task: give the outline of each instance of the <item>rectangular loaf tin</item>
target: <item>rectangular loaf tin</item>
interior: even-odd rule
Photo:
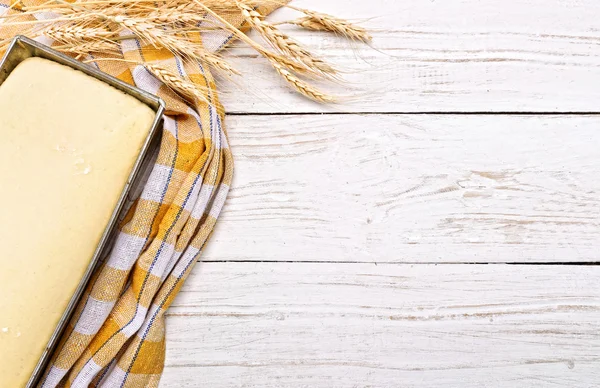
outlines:
[[[0,85],[4,82],[14,68],[23,60],[30,57],[41,57],[70,67],[102,81],[125,93],[133,96],[152,108],[156,113],[155,119],[127,181],[127,182],[92,258],[78,287],[44,351],[26,387],[31,388],[36,386],[42,376],[59,339],[84,291],[93,271],[107,247],[110,237],[114,230],[129,193],[138,184],[141,177],[141,171],[150,161],[152,153],[159,145],[164,109],[164,102],[158,97],[126,83],[91,66],[78,61],[54,50],[49,47],[23,36],[16,36],[11,43],[4,57],[0,63]]]

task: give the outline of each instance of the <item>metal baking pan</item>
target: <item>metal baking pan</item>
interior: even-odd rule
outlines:
[[[4,82],[15,67],[22,61],[30,57],[41,57],[70,67],[102,81],[138,99],[153,109],[157,113],[154,121],[132,170],[122,193],[88,267],[69,304],[44,351],[26,387],[31,388],[36,386],[43,374],[57,343],[85,289],[94,269],[103,255],[118,221],[131,190],[140,184],[141,172],[151,161],[152,155],[159,145],[164,109],[164,102],[158,97],[126,83],[99,70],[56,51],[44,45],[23,36],[16,36],[11,43],[4,57],[0,63],[0,85]]]

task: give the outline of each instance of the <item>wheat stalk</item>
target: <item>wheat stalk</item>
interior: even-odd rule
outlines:
[[[255,29],[275,48],[285,55],[296,60],[310,69],[315,69],[326,75],[334,75],[338,73],[334,68],[322,60],[317,58],[308,51],[302,47],[272,24],[266,21],[263,15],[258,12],[244,3],[238,1],[237,4],[246,21]]]
[[[247,36],[221,16],[209,8],[205,6],[198,0],[193,0],[209,14],[216,18],[227,29],[237,37],[249,45],[267,58],[277,73],[285,79],[289,85],[293,87],[296,91],[313,100],[319,102],[333,102],[334,98],[321,92],[296,76],[290,70],[300,73],[315,73],[314,69],[307,68],[285,57],[271,52],[265,49]]]
[[[158,8],[145,17],[147,21],[165,24],[194,23],[196,24],[208,20],[197,11],[197,7],[193,2],[180,4],[173,7],[165,8],[164,7]]]
[[[68,44],[56,46],[52,47],[55,49],[67,53],[77,54],[80,56],[84,56],[94,52],[111,53],[119,53],[119,47],[117,43],[110,41],[90,41],[88,42],[81,42],[72,44]]]
[[[134,33],[140,38],[153,45],[155,48],[164,47],[181,54],[184,46],[183,42],[171,36],[166,34],[163,30],[156,28],[156,26],[143,20],[122,15],[112,16],[105,13],[99,13],[98,16],[106,20],[117,24],[129,30]]]
[[[160,66],[152,64],[146,63],[143,66],[153,75],[167,86],[180,95],[192,101],[196,99],[204,102],[209,103],[207,98],[196,85],[183,79],[176,74]]]
[[[205,64],[228,75],[239,74],[230,64],[217,54],[208,51],[202,46],[200,33],[213,30],[227,31],[265,57],[277,73],[281,76],[296,90],[311,99],[321,102],[334,102],[333,97],[321,92],[297,75],[314,78],[334,78],[337,73],[335,68],[317,57],[271,23],[255,7],[270,1],[277,5],[284,5],[285,0],[76,0],[48,0],[42,4],[22,7],[25,13],[51,12],[58,16],[53,19],[26,21],[21,18],[24,14],[0,16],[3,22],[0,28],[19,25],[31,25],[26,34],[32,37],[45,35],[60,43],[59,50],[81,56],[94,52],[106,52],[120,54],[119,45],[120,40],[135,38],[158,49],[165,49],[186,61]],[[347,21],[325,14],[289,6],[289,8],[305,13],[305,17],[287,23],[314,30],[335,32],[348,38],[365,42],[371,39],[366,30]],[[198,89],[194,84],[159,66],[144,64],[146,69],[177,93],[189,99],[205,96],[208,90]],[[266,47],[251,38],[228,21],[241,16],[249,26],[259,32],[270,47]]]
[[[232,66],[215,54],[207,53],[204,49],[188,40],[178,38],[165,32],[165,31],[146,21],[121,15],[117,16],[100,15],[108,20],[123,26],[151,44],[156,48],[164,47],[173,52],[182,56],[189,58],[203,61],[215,68],[223,71],[229,74],[240,74]]]
[[[82,26],[68,25],[53,25],[43,31],[43,34],[57,41],[67,43],[74,43],[82,41],[88,41],[96,39],[106,39],[115,36],[115,33],[101,28],[87,28]]]
[[[90,1],[79,2],[79,4],[85,3],[85,7],[99,9],[114,5],[119,6],[136,6],[142,4],[149,4],[154,8],[167,8],[176,7],[180,5],[190,5],[189,0],[88,0]],[[73,3],[59,0],[55,2],[48,2],[38,5],[23,6],[21,10],[26,11],[54,10],[61,9],[72,10]],[[202,3],[213,10],[221,12],[230,12],[237,9],[236,0],[203,0]],[[264,3],[270,2],[281,6],[285,6],[285,1],[271,0],[245,0],[245,4],[254,8]]]
[[[197,100],[205,102],[210,104],[206,95],[210,92],[208,88],[199,86],[186,80],[177,74],[159,65],[150,63],[145,63],[119,58],[95,58],[84,61],[86,62],[112,61],[130,63],[142,66],[150,73],[177,94],[193,102]]]
[[[317,102],[324,103],[332,103],[336,101],[333,97],[321,92],[317,89],[311,85],[297,77],[278,62],[271,59],[271,64],[278,74],[282,77],[296,90],[303,95]]]
[[[229,75],[242,75],[239,71],[233,67],[226,61],[219,56],[215,54],[205,52],[203,60],[214,68],[219,69],[223,71]]]
[[[306,16],[286,23],[290,24],[294,24],[310,30],[334,32],[352,40],[357,40],[366,43],[370,42],[372,38],[368,31],[364,28],[348,21],[344,19],[339,18],[326,14],[299,8],[289,7],[304,13]]]
[[[267,50],[250,38],[245,34],[235,27],[220,15],[211,9],[202,4],[199,0],[192,0],[210,15],[222,24],[222,28],[227,30],[233,34],[233,35],[270,60],[275,60],[284,66],[292,70],[302,73],[311,72],[315,72],[315,69],[310,69],[287,58]]]

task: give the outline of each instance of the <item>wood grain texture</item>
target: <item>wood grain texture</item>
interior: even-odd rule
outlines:
[[[583,265],[518,265],[474,263],[579,263],[600,261],[600,115],[392,114],[423,112],[598,112],[600,73],[600,3],[594,0],[405,0],[297,0],[293,3],[348,18],[373,18],[376,50],[353,46],[335,37],[288,28],[288,32],[345,71],[353,89],[334,85],[331,91],[354,96],[333,107],[318,106],[298,96],[277,78],[265,62],[248,49],[232,48],[227,55],[238,69],[246,70],[239,87],[220,81],[225,108],[230,114],[227,124],[237,169],[230,196],[214,235],[200,262],[168,314],[167,364],[161,387],[312,388],[414,388],[598,387],[600,353],[600,267]],[[298,112],[379,113],[383,114],[293,115]],[[279,10],[271,20],[285,20],[294,14]]]
[[[392,0],[296,0],[294,4],[353,19],[370,19],[365,24],[374,28],[374,50],[327,35],[285,27],[291,35],[346,72],[351,88],[332,85],[329,90],[346,97],[339,106],[319,106],[298,96],[274,75],[266,62],[251,50],[243,48],[231,49],[228,56],[234,65],[244,72],[244,77],[235,81],[241,86],[225,82],[220,83],[225,107],[229,113],[314,112],[326,111],[341,112],[450,112],[505,111],[598,112],[600,73],[600,32],[597,21],[600,10],[600,3],[595,0],[564,1],[560,0],[453,0],[435,1],[413,0],[400,1]],[[284,20],[298,15],[286,10],[277,12],[271,20]]]
[[[227,119],[230,137],[237,164],[233,188],[212,240],[203,256],[204,260],[254,261],[419,262],[425,263],[448,262],[579,262],[600,260],[600,156],[600,116],[392,115],[331,115],[327,116],[238,116]]]
[[[600,268],[591,266],[425,265],[367,264],[201,263],[169,311],[167,366],[162,387],[313,387],[317,388],[352,387],[596,387],[599,379],[600,343],[597,327],[600,316]]]

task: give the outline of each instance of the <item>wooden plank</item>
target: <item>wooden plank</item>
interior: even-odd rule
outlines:
[[[241,116],[228,118],[230,137],[237,164],[233,187],[214,236],[203,258],[207,260],[277,261],[440,262],[578,262],[600,260],[600,155],[598,151],[600,116],[392,115],[326,115],[322,116]]]
[[[374,44],[378,51],[352,44],[332,36],[288,28],[289,33],[326,59],[349,73],[346,77],[352,89],[333,85],[328,89],[340,96],[351,96],[338,106],[323,107],[300,98],[276,77],[266,62],[249,49],[235,47],[227,55],[234,65],[244,72],[244,77],[236,80],[237,85],[224,81],[220,85],[226,110],[231,113],[284,112],[405,112],[550,111],[555,112],[598,111],[600,75],[600,33],[596,19],[600,12],[600,2],[593,0],[570,2],[559,0],[456,0],[434,1],[412,0],[401,1],[381,0],[296,0],[294,4],[353,19],[372,19],[365,24],[376,29]],[[275,21],[297,17],[292,11],[281,11],[272,16]]]
[[[200,263],[168,313],[167,327],[168,335],[166,369],[161,387],[313,387],[317,388],[350,387],[595,387],[599,381],[600,343],[597,323],[600,319],[600,268],[591,266],[434,265],[275,263]]]

